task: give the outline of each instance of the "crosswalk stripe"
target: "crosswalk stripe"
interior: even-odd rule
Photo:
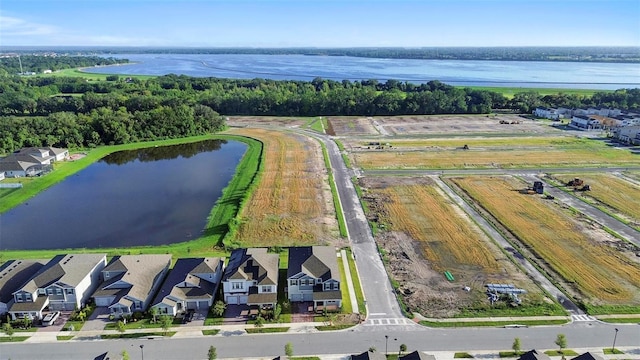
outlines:
[[[374,326],[395,325],[403,325],[412,324],[412,323],[409,319],[401,318],[378,318],[376,319],[369,319],[362,325],[369,326]]]
[[[572,320],[578,322],[595,321],[596,319],[591,316],[587,315],[572,315]]]

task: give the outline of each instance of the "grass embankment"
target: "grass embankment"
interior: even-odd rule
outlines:
[[[366,169],[462,169],[507,168],[579,167],[631,166],[637,165],[639,157],[628,151],[623,151],[608,146],[602,141],[583,138],[555,137],[525,138],[503,137],[482,139],[471,138],[445,139],[399,139],[392,142],[393,149],[377,150],[361,150],[352,154],[356,166]],[[463,150],[464,145],[468,146],[470,150]]]
[[[504,96],[508,99],[513,98],[517,93],[528,92],[536,92],[542,96],[560,94],[584,96],[591,96],[597,92],[613,92],[610,90],[602,90],[580,89],[543,88],[532,88],[510,87],[496,87],[474,86],[456,86],[460,88],[470,88],[476,90],[481,90],[490,91],[502,94]]]
[[[22,342],[30,338],[29,336],[13,336],[11,337],[5,336],[1,337],[0,338],[0,343],[11,342]]]
[[[279,333],[286,332],[290,329],[287,327],[263,327],[261,328],[246,328],[245,330],[248,334],[267,333]]]
[[[356,297],[358,304],[358,310],[361,315],[364,316],[367,314],[363,292],[359,277],[358,271],[356,267],[355,260],[353,259],[352,250],[351,248],[347,248],[346,251],[347,256],[347,260],[351,275],[353,285]]]
[[[640,266],[615,248],[596,241],[585,232],[579,231],[579,224],[568,215],[552,207],[539,197],[520,194],[513,189],[522,189],[525,184],[508,177],[469,177],[450,179],[489,212],[527,247],[539,261],[544,263],[564,279],[566,285],[586,297],[582,302],[594,309],[604,305],[607,311],[622,306],[625,312],[636,313],[640,310]]]
[[[322,155],[320,147],[315,141],[295,134],[272,130],[243,128],[233,129],[229,133],[242,135],[258,139],[263,143],[263,164],[260,171],[259,185],[250,189],[237,221],[232,226],[238,230],[234,232],[233,241],[225,240],[225,244],[233,243],[238,246],[301,246],[321,243],[325,239],[334,238],[335,228],[326,223],[326,218],[335,216],[327,203],[330,199],[325,198],[326,175],[322,174],[323,170],[318,167],[318,157]]]
[[[82,78],[89,81],[106,81],[107,76],[117,75],[119,79],[134,78],[142,80],[158,77],[154,75],[133,75],[115,74],[111,74],[91,73],[90,71],[91,67],[86,67],[84,68],[65,69],[46,74],[40,74],[37,76],[46,77],[77,77]]]
[[[227,186],[211,211],[202,237],[191,241],[159,246],[146,246],[130,248],[70,249],[42,250],[11,250],[3,251],[0,255],[0,262],[10,259],[31,259],[50,258],[61,252],[92,253],[106,253],[110,256],[129,254],[139,254],[170,253],[176,258],[180,257],[207,256],[226,256],[225,251],[220,248],[224,238],[234,228],[230,226],[244,203],[246,195],[254,184],[261,162],[262,145],[259,141],[246,137],[234,135],[205,135],[196,137],[129,144],[97,148],[88,152],[86,157],[73,162],[64,162],[54,171],[42,177],[37,178],[25,184],[21,191],[15,191],[1,199],[0,209],[6,210],[24,201],[67,177],[79,171],[112,152],[123,150],[130,150],[147,147],[162,146],[213,139],[220,139],[241,141],[248,144],[248,148],[237,168],[234,177]]]
[[[553,319],[555,320],[541,320],[495,321],[444,321],[440,322],[432,321],[420,321],[419,324],[428,327],[447,328],[470,327],[502,327],[514,325],[531,326],[558,325],[566,324],[570,321],[568,320]]]
[[[339,196],[335,182],[331,165],[328,152],[324,143],[320,142],[322,148],[324,160],[325,167],[328,172],[328,180],[331,190],[332,197],[335,210],[336,218],[338,222],[341,237],[347,237],[348,233],[345,219]]]
[[[205,336],[213,336],[217,335],[220,331],[219,329],[212,329],[208,330],[202,330],[202,334]]]
[[[584,201],[597,207],[640,231],[640,195],[640,187],[611,175],[605,174],[565,174],[553,176],[563,184],[575,178],[579,178],[591,186],[591,191],[587,192],[577,192],[574,194]],[[572,191],[573,187],[562,187],[563,190]]]

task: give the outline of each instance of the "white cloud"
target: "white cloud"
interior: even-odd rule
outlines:
[[[33,23],[22,19],[0,15],[0,33],[4,36],[31,36],[50,35],[55,33],[58,31],[56,27],[44,24]]]

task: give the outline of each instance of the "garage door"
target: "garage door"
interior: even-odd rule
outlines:
[[[113,302],[114,298],[115,297],[96,297],[95,300],[96,306],[109,306]]]
[[[205,301],[200,301],[198,305],[199,305],[199,309],[208,309],[209,305],[208,301],[204,300]]]
[[[242,295],[244,296],[240,296],[239,304],[247,304],[248,300],[248,295]]]
[[[186,305],[186,307],[189,311],[189,309],[195,309],[193,310],[197,309],[197,301],[188,301]]]
[[[313,301],[313,294],[311,293],[307,293],[303,294],[303,301]]]
[[[227,299],[227,304],[234,305],[238,304],[238,300],[239,300],[238,296],[228,296]]]

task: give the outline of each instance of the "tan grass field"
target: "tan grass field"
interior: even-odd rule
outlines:
[[[585,297],[586,302],[598,305],[606,304],[619,305],[640,304],[640,264],[637,259],[624,254],[609,242],[602,242],[591,232],[583,231],[577,221],[537,196],[524,195],[512,190],[523,188],[525,184],[509,177],[467,177],[450,179],[485,208],[538,256]]]
[[[434,186],[414,185],[401,185],[381,190],[388,198],[390,203],[384,205],[388,210],[392,225],[391,230],[405,232],[412,238],[420,243],[426,259],[430,261],[434,270],[441,272],[454,269],[471,267],[476,271],[491,274],[500,272],[501,268],[497,262],[494,255],[483,242],[477,228],[472,228],[471,223],[452,210],[452,204],[439,193]]]
[[[229,130],[229,133],[255,138],[263,142],[265,154],[264,170],[257,188],[244,206],[241,216],[242,220],[236,236],[236,241],[247,246],[280,246],[324,244],[336,241],[338,230],[330,190],[328,184],[328,175],[324,166],[321,147],[315,140],[291,133],[263,129],[245,128]]]
[[[633,226],[640,229],[640,186],[634,184],[611,175],[603,174],[563,174],[552,176],[565,184],[575,177],[582,179],[585,183],[590,185],[592,191],[586,192],[576,192],[575,195],[584,198],[591,203],[601,204],[609,208],[612,212],[620,215],[626,219]]]
[[[581,139],[569,137],[544,137],[540,138],[530,137],[507,137],[499,138],[409,139],[386,140],[392,147],[385,146],[385,150],[367,149],[367,141],[350,142],[344,145],[351,151],[351,160],[352,164],[363,169],[424,169],[428,168],[439,169],[539,167],[566,167],[618,165],[637,165],[639,158],[631,152],[612,148],[597,140]],[[464,145],[468,146],[470,150],[463,150]]]

